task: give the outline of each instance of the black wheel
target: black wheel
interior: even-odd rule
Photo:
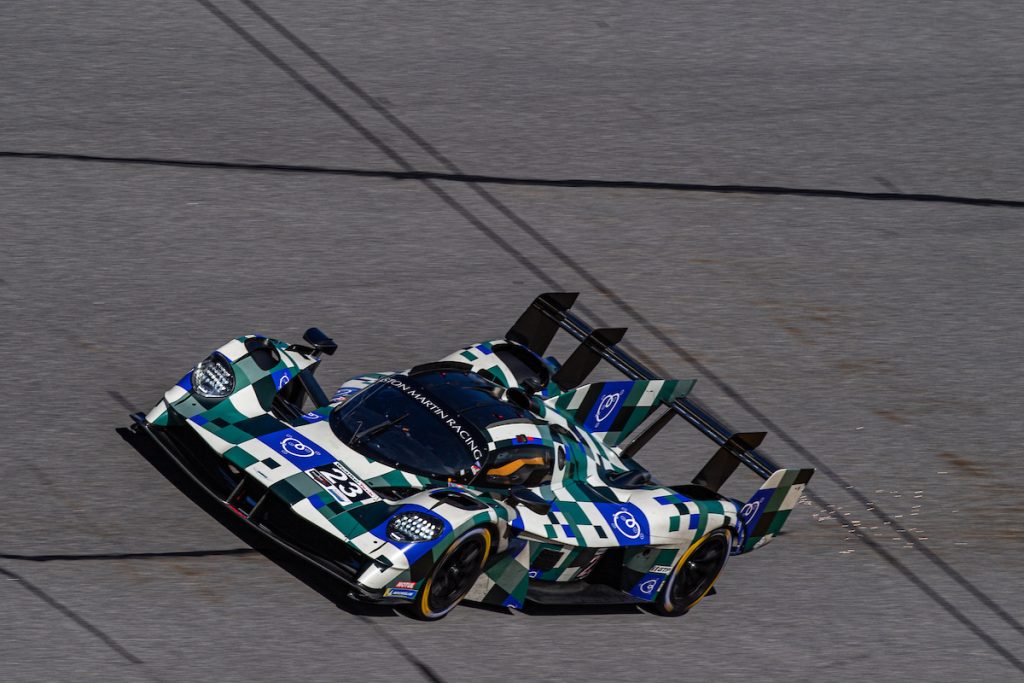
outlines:
[[[711,589],[724,567],[729,555],[731,547],[732,535],[730,529],[716,529],[695,542],[676,564],[664,586],[656,603],[656,610],[661,614],[668,616],[680,616],[686,613],[704,598]]]
[[[491,548],[491,535],[489,529],[477,528],[467,532],[456,540],[442,556],[434,567],[415,602],[410,608],[411,614],[417,618],[428,620],[438,619],[446,615],[464,598],[481,574]]]

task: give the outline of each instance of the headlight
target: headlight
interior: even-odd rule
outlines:
[[[404,543],[433,540],[443,532],[443,523],[437,518],[417,512],[407,512],[394,517],[387,526],[387,535],[391,540]]]
[[[228,395],[234,390],[235,378],[231,366],[221,355],[211,355],[197,365],[193,372],[192,379],[193,389],[202,396],[209,398],[222,398]]]

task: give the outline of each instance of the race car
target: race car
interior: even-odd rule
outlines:
[[[695,381],[661,379],[618,347],[625,328],[594,329],[570,311],[577,294],[551,293],[537,297],[503,337],[463,348],[442,359],[399,371],[362,374],[325,393],[315,376],[324,357],[334,354],[339,346],[316,327],[305,332],[303,344],[291,344],[255,334],[238,337],[221,346],[182,377],[148,414],[133,414],[133,429],[147,435],[206,491],[261,534],[316,565],[347,586],[351,598],[398,606],[419,619],[441,619],[463,600],[520,610],[529,601],[545,604],[637,604],[664,615],[683,615],[710,593],[728,558],[760,547],[778,534],[814,470],[782,469],[756,450],[765,433],[734,433],[687,396]],[[680,416],[719,446],[690,483],[664,485],[635,460],[639,450],[675,416]],[[766,481],[748,500],[730,499],[718,490],[742,463]],[[564,363],[544,354],[560,329],[580,343]],[[583,383],[603,359],[626,376],[626,380]]]

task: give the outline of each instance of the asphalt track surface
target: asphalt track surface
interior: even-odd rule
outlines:
[[[387,4],[289,0],[105,0],[81,4],[15,0],[4,5],[0,27],[0,350],[7,386],[0,399],[0,679],[5,681],[500,680],[1003,680],[1024,678],[1023,308],[1024,8],[1010,3],[628,3]],[[628,346],[669,376],[699,379],[695,395],[740,429],[770,431],[765,449],[784,464],[819,468],[783,537],[755,553],[731,561],[715,595],[681,620],[625,610],[501,613],[465,605],[433,625],[347,603],[318,573],[273,552],[256,552],[232,520],[206,512],[158,458],[144,456],[116,431],[215,346],[247,330],[295,340],[314,323],[334,334],[343,348],[320,372],[323,380],[432,360],[465,343],[499,336],[536,293],[577,289],[591,319],[630,327]],[[678,424],[640,456],[664,481],[686,481],[711,450]],[[740,479],[729,492],[744,497],[757,484]]]

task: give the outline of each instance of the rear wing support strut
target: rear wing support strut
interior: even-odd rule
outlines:
[[[633,357],[618,348],[616,343],[609,344],[585,322],[568,310],[578,295],[574,293],[547,293],[538,296],[509,332],[507,338],[527,344],[541,355],[559,328],[570,334],[592,353],[600,357],[632,380],[645,380],[660,379],[657,375]],[[695,400],[684,397],[667,404],[670,412],[681,417],[720,447],[694,481],[715,491],[741,462],[765,481],[781,468],[769,458],[756,450],[764,435],[737,433],[712,415]],[[660,419],[627,446],[626,451],[631,458],[638,448],[632,448],[634,442],[646,443],[654,433],[648,435],[648,430],[658,431],[668,419]]]

